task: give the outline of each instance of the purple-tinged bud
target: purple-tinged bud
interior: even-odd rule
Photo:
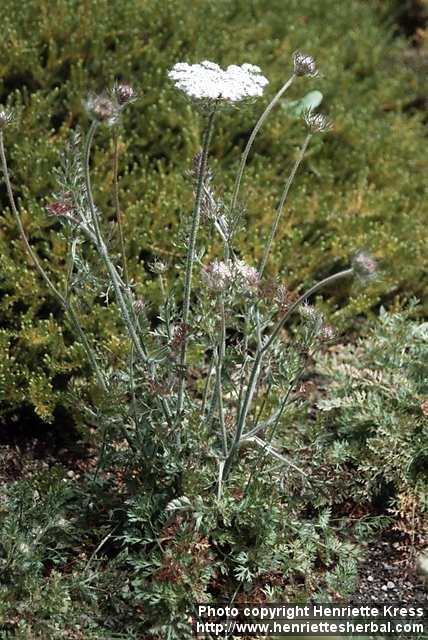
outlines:
[[[329,342],[335,339],[336,335],[334,329],[329,325],[322,325],[322,326],[319,332],[319,337],[320,337],[322,341]]]
[[[299,306],[298,310],[300,314],[304,319],[312,322],[317,320],[319,318],[319,314],[317,310],[311,305],[306,302],[305,302]]]
[[[234,265],[234,269],[237,275],[241,280],[242,285],[249,290],[253,290],[257,288],[260,284],[260,275],[256,268],[248,265],[244,261],[240,259],[236,259]]]
[[[352,262],[352,267],[356,275],[363,279],[371,279],[375,277],[377,273],[378,269],[378,265],[376,260],[368,254],[362,253],[358,253],[354,258]]]
[[[294,72],[296,76],[305,76],[314,77],[318,75],[318,72],[315,61],[311,56],[304,54],[298,51],[293,54],[294,68]]]
[[[71,199],[66,196],[62,196],[56,200],[46,205],[45,208],[50,215],[59,216],[65,216],[71,214],[75,211],[75,206]]]
[[[114,89],[114,93],[120,106],[124,106],[127,104],[136,100],[136,93],[132,86],[125,84],[118,84]]]
[[[201,275],[206,285],[211,289],[215,291],[221,291],[227,288],[233,279],[233,275],[230,263],[222,261],[215,260],[208,265],[202,267]]]

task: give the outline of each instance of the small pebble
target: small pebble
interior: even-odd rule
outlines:
[[[387,591],[388,589],[387,585],[384,585],[380,588],[384,591]]]
[[[388,589],[392,589],[396,586],[395,585],[392,581],[388,581],[386,586],[387,586]]]
[[[373,576],[371,575],[370,574],[367,578],[367,579],[369,582],[373,582],[374,580]]]

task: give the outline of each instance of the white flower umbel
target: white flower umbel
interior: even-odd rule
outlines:
[[[224,71],[218,64],[208,61],[204,61],[198,64],[177,63],[168,74],[169,78],[174,81],[176,87],[182,91],[190,98],[199,101],[235,103],[245,99],[263,96],[264,87],[270,82],[261,73],[261,69],[253,64],[231,65]]]
[[[236,259],[233,261],[229,260],[225,261],[221,261],[215,260],[206,266],[202,267],[201,275],[204,282],[211,290],[219,292],[225,290],[233,283],[245,291],[249,292],[257,288],[260,283],[260,277],[256,268],[248,265],[246,262],[240,259]]]
[[[208,265],[202,268],[202,277],[206,285],[211,289],[215,291],[221,291],[228,287],[234,277],[230,263],[222,261],[215,260]]]
[[[255,267],[247,265],[246,262],[240,259],[236,259],[234,264],[234,268],[237,276],[241,279],[241,282],[245,289],[251,290],[255,289],[259,286],[260,282],[260,277],[259,273]]]

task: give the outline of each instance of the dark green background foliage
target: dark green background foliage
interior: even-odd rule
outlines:
[[[298,175],[278,238],[270,269],[294,289],[347,264],[353,253],[361,248],[374,252],[384,266],[383,278],[366,289],[348,283],[330,293],[330,315],[338,326],[349,326],[356,316],[409,295],[425,296],[424,247],[427,238],[424,196],[427,152],[421,116],[407,108],[421,94],[420,79],[406,60],[406,42],[394,36],[391,21],[396,3],[356,0],[350,2],[299,0],[225,0],[186,2],[180,0],[111,2],[105,1],[40,0],[3,0],[0,10],[2,33],[0,44],[0,100],[18,111],[18,125],[6,133],[14,186],[19,197],[24,222],[33,244],[55,282],[64,284],[68,248],[58,223],[42,209],[55,185],[53,170],[72,129],[88,125],[82,102],[90,90],[101,91],[118,79],[134,84],[140,100],[127,110],[120,133],[121,199],[126,217],[126,242],[131,272],[142,294],[157,301],[157,285],[146,267],[155,254],[166,257],[171,263],[170,278],[179,258],[171,241],[191,207],[192,188],[185,176],[200,142],[201,122],[190,105],[170,86],[165,73],[178,61],[214,60],[223,65],[248,62],[259,64],[271,81],[265,99],[241,111],[233,111],[218,118],[211,159],[217,190],[228,197],[241,150],[264,103],[291,73],[291,53],[298,48],[315,56],[322,73],[319,79],[297,81],[287,97],[293,100],[316,88],[324,94],[323,108],[336,123],[333,132],[314,141]],[[63,391],[69,375],[87,374],[83,352],[64,322],[64,318],[25,256],[1,186],[0,239],[0,397],[7,400],[6,409],[29,402],[43,420],[52,420],[54,408],[64,402]],[[241,251],[247,259],[258,259],[282,185],[304,135],[303,124],[278,107],[264,128],[251,155],[243,190],[248,220],[242,232]],[[112,362],[121,345],[111,311],[94,291],[78,294],[79,313],[90,336],[97,335]],[[112,218],[112,132],[101,133],[92,168],[97,200],[106,217]]]

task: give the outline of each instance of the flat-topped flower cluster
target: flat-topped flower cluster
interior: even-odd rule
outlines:
[[[215,101],[223,101],[233,103],[249,98],[262,97],[264,88],[270,82],[261,73],[261,69],[253,64],[229,65],[225,71],[217,64],[206,60],[200,63],[191,65],[187,63],[176,63],[168,75],[174,82],[177,88],[193,99]]]

